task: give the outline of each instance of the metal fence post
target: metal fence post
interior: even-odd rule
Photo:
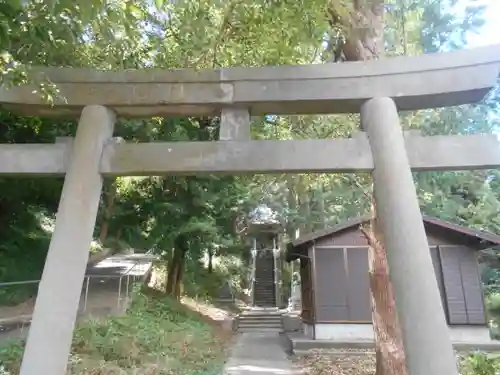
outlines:
[[[122,281],[122,277],[124,276],[120,276],[119,278],[118,295],[118,300],[117,307],[120,308],[121,296]]]
[[[85,293],[84,302],[84,307],[83,312],[85,312],[87,308],[88,298],[89,286],[90,280],[90,276],[87,276],[86,279]]]

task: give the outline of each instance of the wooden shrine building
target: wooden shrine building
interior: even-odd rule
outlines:
[[[369,221],[369,217],[360,217],[330,228],[303,236],[288,244],[287,253],[287,261],[300,260],[302,306],[302,318],[306,334],[314,339],[357,340],[364,340],[373,338],[368,267],[368,244],[359,227]],[[460,342],[490,341],[477,257],[478,250],[494,247],[500,244],[500,236],[464,227],[431,217],[422,216],[438,287],[452,340]]]

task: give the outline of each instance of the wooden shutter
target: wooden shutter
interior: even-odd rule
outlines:
[[[348,273],[348,293],[349,313],[350,321],[363,323],[372,321],[371,302],[369,279],[369,269],[368,250],[365,246],[358,248],[346,248]]]
[[[479,277],[479,273],[474,251],[472,249],[462,246],[448,246],[446,247],[439,247],[439,252],[443,275],[443,281],[448,314],[448,321],[450,325],[469,324],[486,324],[486,320],[481,286]]]
[[[461,274],[468,319],[468,324],[473,325],[483,325],[487,323],[485,312],[482,287],[480,278],[476,252],[470,248],[462,247],[460,253],[460,266]]]
[[[348,287],[347,277],[344,259],[344,248],[317,248],[314,250],[315,256],[316,282],[315,292],[316,314],[316,321],[320,322],[349,321],[349,312],[347,295]]]
[[[438,251],[438,247],[431,247],[430,250],[435,274],[440,294],[442,306],[444,310],[446,315],[448,314],[447,309],[446,296],[443,283],[441,260]]]

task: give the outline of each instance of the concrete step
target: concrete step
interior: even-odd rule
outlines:
[[[274,300],[259,299],[255,299],[255,304],[256,306],[265,307],[272,307],[276,306],[276,304]]]
[[[275,324],[281,325],[282,323],[281,319],[266,320],[262,319],[261,320],[253,319],[239,319],[239,324],[248,324],[252,325],[252,324],[274,325],[272,324],[277,325]]]
[[[255,305],[260,306],[265,306],[272,307],[276,306],[275,300],[273,299],[268,299],[256,298],[255,301]]]
[[[250,320],[252,321],[246,320],[238,320],[238,324],[243,325],[253,326],[260,325],[264,326],[275,325],[281,326],[282,324],[282,322],[277,320],[275,321],[262,321]]]
[[[246,307],[241,313],[241,315],[247,314],[250,315],[282,315],[282,312],[276,307],[269,307],[265,308],[257,307]]]
[[[367,356],[374,356],[376,352],[370,350],[357,352],[353,351],[344,351],[339,349],[334,351],[330,350],[321,350],[321,355],[330,357],[335,358],[349,358]],[[293,354],[298,357],[304,357],[309,356],[314,353],[314,351],[302,350],[294,350]]]
[[[338,355],[338,353],[349,354],[353,353],[372,354],[375,346],[373,341],[347,341],[325,340],[318,340],[289,338],[294,354],[299,355],[305,355],[317,350],[326,351],[330,355]],[[500,351],[500,342],[491,341],[493,342],[476,343],[454,342],[453,346],[456,351],[472,351],[477,350],[486,352],[499,353]]]
[[[238,325],[238,329],[266,329],[270,328],[281,329],[283,328],[281,324],[245,324],[241,323],[239,324]]]
[[[301,339],[292,339],[292,343],[294,351],[307,351],[311,350],[332,349],[373,349],[375,344],[371,341],[360,341],[352,342],[329,340],[323,340]]]
[[[247,314],[243,313],[238,316],[239,319],[259,320],[282,320],[282,315],[280,314],[264,314],[266,313],[260,314]]]
[[[252,333],[261,333],[274,332],[278,333],[283,332],[283,329],[281,328],[246,328],[242,329],[238,329],[238,332],[247,333],[245,332]]]

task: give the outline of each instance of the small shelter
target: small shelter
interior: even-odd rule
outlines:
[[[368,267],[368,244],[359,226],[369,221],[370,217],[365,216],[351,220],[331,228],[305,235],[288,244],[286,258],[288,262],[300,259],[302,306],[302,320],[306,335],[313,339],[358,340],[369,340],[373,338]],[[467,228],[428,216],[423,216],[424,225],[442,302],[450,331],[452,340],[456,342],[474,342],[490,340],[485,313],[483,294],[476,251],[500,245],[500,236]]]

